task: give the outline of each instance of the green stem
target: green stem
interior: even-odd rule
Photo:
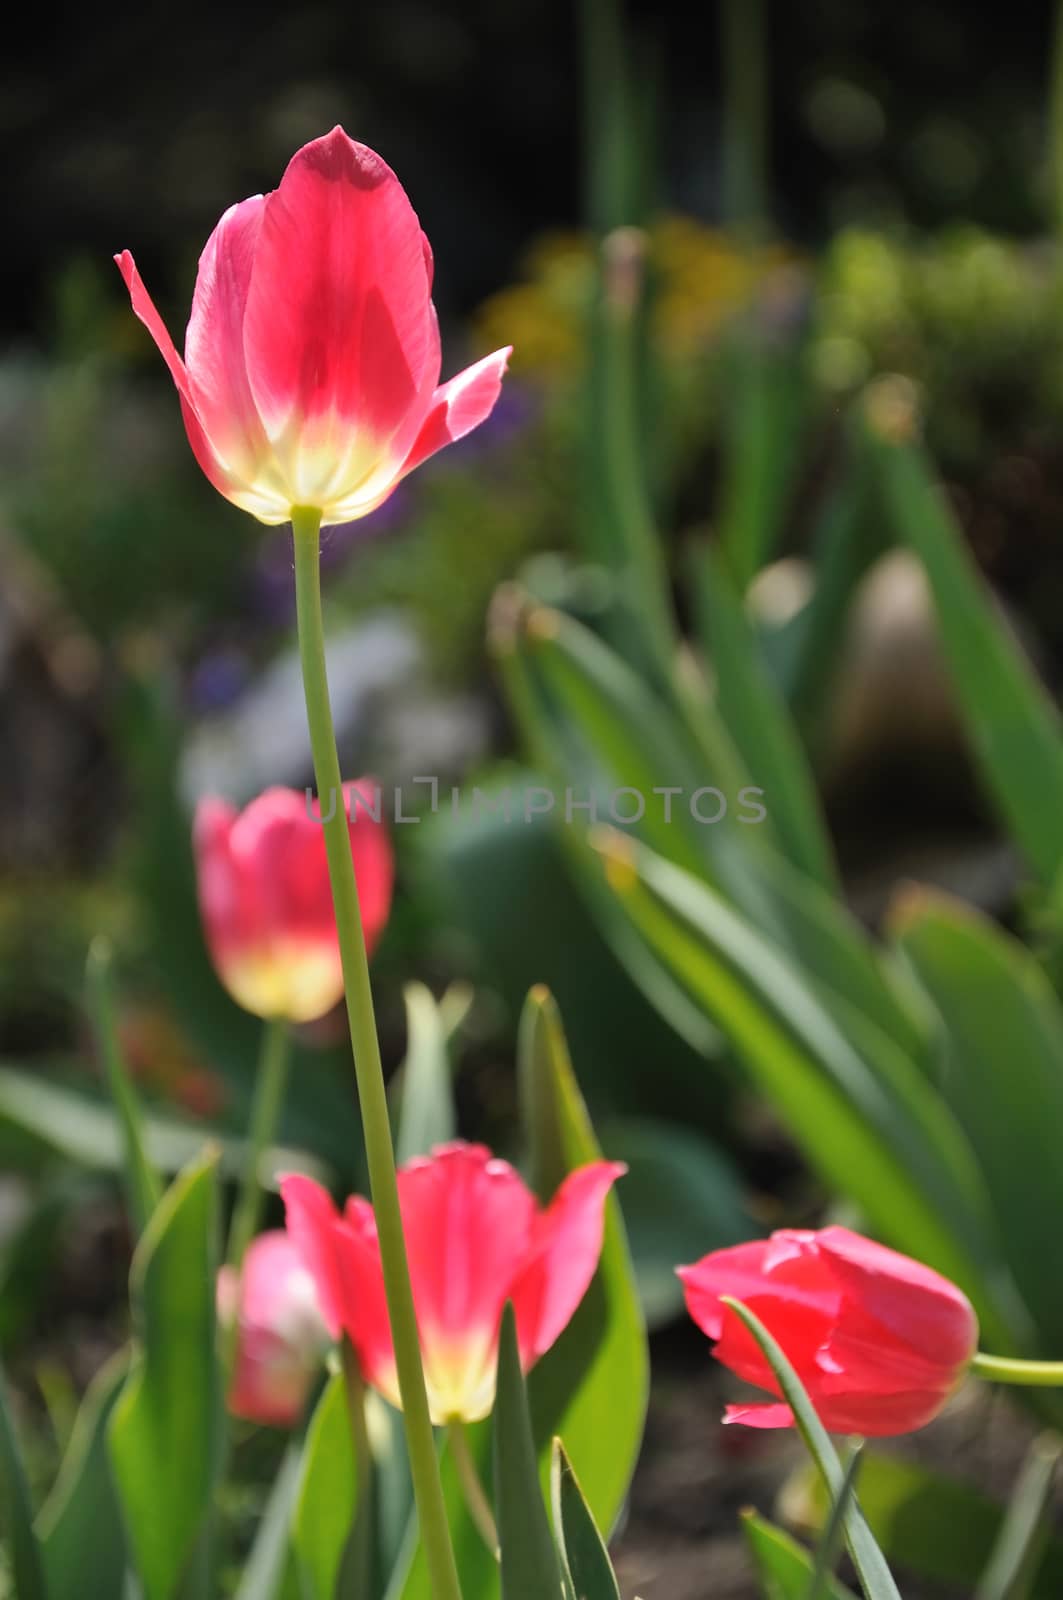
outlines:
[[[331,814],[323,826],[345,986],[348,1016],[373,1202],[415,1500],[434,1600],[460,1600],[460,1586],[451,1542],[421,1362],[420,1345],[402,1226],[385,1087],[374,1017],[373,1001],[328,690],[320,589],[319,552],[320,513],[313,508],[295,507],[292,512],[299,644],[314,770],[323,815]]]
[[[464,1426],[460,1419],[454,1418],[448,1424],[448,1439],[452,1457],[468,1511],[492,1556],[497,1560],[499,1556],[499,1538],[493,1513],[470,1450]]]
[[[241,1185],[230,1228],[227,1255],[227,1263],[239,1272],[245,1254],[257,1230],[262,1215],[263,1195],[260,1172],[263,1155],[275,1136],[284,1099],[290,1058],[290,1042],[287,1022],[279,1017],[265,1021],[256,1078]]]
[[[986,1381],[1034,1387],[1063,1387],[1063,1362],[1043,1361],[1030,1361],[1013,1358],[998,1357],[979,1352],[974,1356],[970,1369],[972,1374]]]

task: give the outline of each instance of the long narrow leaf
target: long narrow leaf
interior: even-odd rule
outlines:
[[[975,1593],[975,1600],[1025,1600],[1030,1595],[1050,1529],[1052,1490],[1063,1445],[1055,1438],[1044,1436],[1034,1442],[1017,1482],[991,1558]]]
[[[724,1303],[739,1317],[754,1339],[771,1368],[782,1395],[793,1413],[796,1426],[833,1500],[837,1500],[846,1490],[845,1471],[831,1441],[789,1360],[778,1343],[749,1308],[738,1301],[724,1296]],[[900,1596],[884,1557],[868,1527],[858,1504],[854,1500],[844,1516],[846,1542],[868,1600],[900,1600]]]
[[[10,1545],[18,1600],[49,1600],[49,1591],[46,1584],[41,1551],[33,1524],[33,1515],[28,1486],[15,1432],[8,1405],[6,1377],[0,1370],[0,1491],[2,1498],[0,1505]]]
[[[543,1498],[526,1391],[520,1363],[513,1309],[508,1303],[502,1317],[499,1348],[497,1390],[494,1417],[494,1463],[495,1505],[499,1536],[502,1600],[553,1600],[560,1592],[561,1576]]]

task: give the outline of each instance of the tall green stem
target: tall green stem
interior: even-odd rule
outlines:
[[[970,1370],[973,1375],[988,1381],[1031,1387],[1052,1387],[1063,1388],[1063,1362],[1028,1360],[1013,1358],[998,1357],[979,1352],[973,1359]]]
[[[227,1262],[238,1271],[258,1227],[262,1211],[263,1195],[260,1170],[263,1154],[275,1136],[285,1094],[290,1056],[290,1042],[287,1022],[283,1019],[276,1018],[265,1021],[253,1098],[245,1159],[240,1190],[231,1222],[227,1254]]]
[[[419,1339],[403,1234],[383,1072],[375,1024],[373,1001],[328,690],[320,591],[319,552],[320,515],[314,508],[296,507],[292,511],[299,645],[315,778],[321,802],[330,880],[334,903],[369,1174],[415,1499],[434,1600],[460,1600],[460,1586],[451,1542],[421,1362]]]

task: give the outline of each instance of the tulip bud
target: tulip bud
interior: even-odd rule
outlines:
[[[200,907],[210,952],[220,979],[238,1003],[256,1015],[301,1023],[320,1019],[342,999],[344,985],[322,823],[300,792],[276,788],[264,792],[241,813],[219,799],[204,799],[197,808],[193,839]],[[345,786],[343,795],[330,797],[329,805],[345,805],[367,948],[371,951],[386,922],[390,907],[393,873],[392,851],[384,826],[369,811],[372,785],[366,780]]]
[[[741,1378],[778,1396],[778,1383],[754,1339],[733,1311],[721,1304],[721,1295],[743,1301],[776,1339],[796,1371],[824,1425],[831,1431],[869,1436],[906,1433],[922,1427],[937,1415],[964,1375],[976,1350],[978,1329],[974,1308],[955,1285],[931,1269],[840,1226],[819,1230],[782,1230],[767,1239],[712,1252],[693,1266],[678,1268],[691,1317],[715,1343],[714,1356]],[[779,1403],[728,1406],[724,1420],[761,1428],[792,1426],[791,1408]]]
[[[227,1405],[234,1415],[263,1424],[291,1427],[299,1420],[330,1338],[319,1308],[313,1280],[283,1230],[259,1234],[246,1251],[241,1272],[225,1266],[217,1277],[217,1309],[223,1326],[237,1322],[236,1359]]]

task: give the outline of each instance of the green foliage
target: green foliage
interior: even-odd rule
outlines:
[[[146,1600],[173,1600],[189,1577],[195,1545],[204,1535],[218,1473],[220,1401],[216,1360],[215,1272],[217,1267],[216,1158],[211,1153],[185,1170],[165,1193],[138,1244],[131,1276],[131,1297],[140,1346],[131,1374],[112,1412],[109,1430],[111,1460],[134,1564],[142,1582]]]

